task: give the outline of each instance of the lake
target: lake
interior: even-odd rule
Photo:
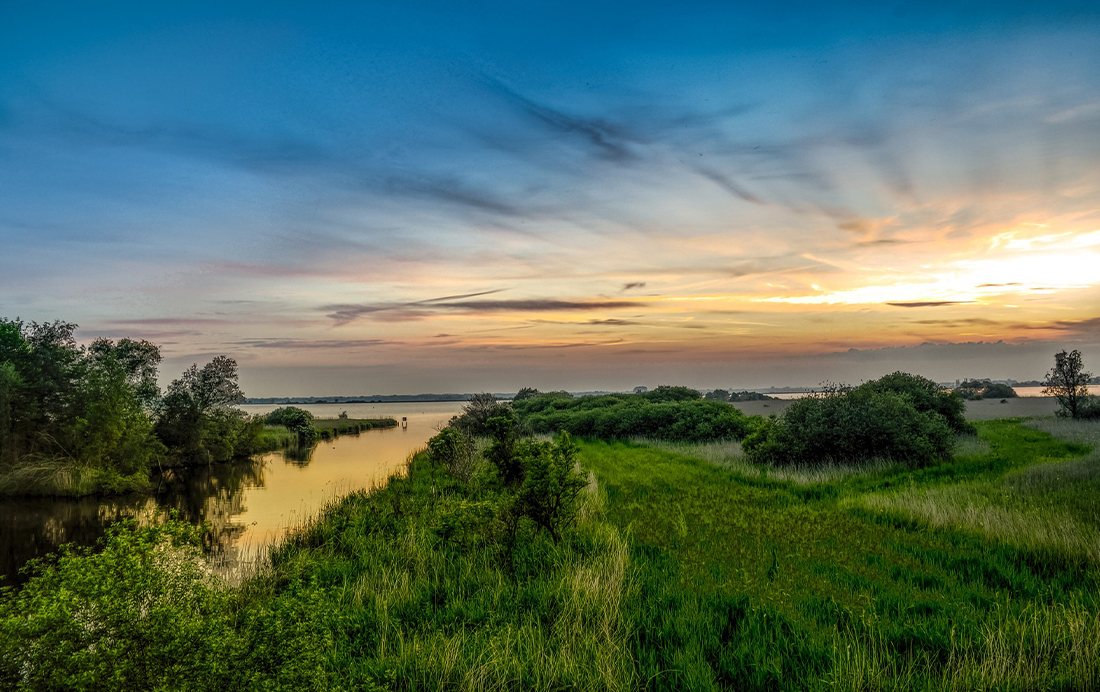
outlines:
[[[378,404],[324,404],[299,406],[319,417],[335,417],[345,410],[350,418],[406,417],[407,427],[371,431],[318,444],[307,461],[294,461],[280,452],[244,461],[193,468],[167,470],[154,479],[157,488],[154,494],[101,498],[3,498],[0,506],[0,584],[20,583],[18,569],[29,559],[51,553],[62,544],[93,545],[111,523],[130,516],[147,523],[176,510],[182,518],[195,523],[210,522],[210,548],[220,569],[228,573],[246,566],[265,548],[279,541],[290,530],[315,516],[325,505],[355,490],[372,487],[400,470],[408,456],[424,446],[442,424],[461,411],[464,401]],[[267,413],[277,405],[242,405],[247,413]]]

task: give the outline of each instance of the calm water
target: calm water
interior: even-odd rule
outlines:
[[[386,417],[407,418],[407,427],[372,431],[319,444],[306,461],[289,460],[280,452],[252,460],[193,469],[170,470],[159,478],[155,495],[114,498],[52,499],[0,499],[0,575],[4,575],[3,584],[19,582],[18,569],[29,559],[47,554],[65,542],[92,546],[112,522],[131,516],[147,522],[175,509],[183,518],[196,523],[211,522],[210,547],[225,570],[231,570],[250,560],[260,551],[315,514],[326,504],[353,491],[380,483],[400,467],[410,454],[423,446],[439,427],[462,409],[462,401],[401,404],[312,405],[303,407],[319,417],[334,417],[346,410],[351,418]],[[275,405],[250,405],[241,407],[249,413],[266,413]]]

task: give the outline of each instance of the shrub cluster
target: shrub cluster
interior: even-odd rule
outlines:
[[[839,388],[795,401],[780,416],[769,419],[745,439],[743,446],[751,461],[776,465],[817,465],[833,463],[860,463],[885,459],[917,466],[950,459],[957,433],[970,432],[974,429],[962,416],[963,402],[957,395],[943,390],[926,378],[898,372],[849,390]]]
[[[523,425],[535,433],[554,433],[565,431],[573,435],[606,438],[645,437],[659,439],[694,442],[742,438],[753,428],[754,422],[735,408],[723,402],[703,400],[697,391],[682,387],[661,387],[645,393],[573,397],[564,393],[539,394],[512,403]]]
[[[1015,390],[1009,385],[991,382],[991,380],[971,380],[963,381],[955,390],[963,400],[997,399],[1015,398],[1018,396]]]
[[[562,432],[553,442],[538,442],[520,435],[515,411],[502,407],[501,414],[486,421],[485,428],[491,440],[483,455],[489,477],[480,483],[494,491],[498,517],[510,543],[514,542],[522,523],[527,520],[539,531],[545,530],[557,544],[564,532],[576,520],[580,493],[587,483],[587,477],[577,469],[578,449],[567,432]],[[451,476],[462,482],[469,482],[482,459],[477,455],[475,440],[460,427],[448,426],[429,441],[428,456],[435,463],[444,467]]]

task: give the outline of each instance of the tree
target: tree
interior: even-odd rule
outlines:
[[[1080,418],[1085,408],[1084,404],[1088,393],[1087,386],[1092,376],[1089,372],[1084,371],[1081,353],[1077,349],[1068,353],[1063,350],[1055,354],[1055,365],[1049,372],[1044,381],[1044,394],[1055,397],[1059,403],[1060,409],[1057,414],[1059,417]]]
[[[506,415],[511,407],[498,400],[490,393],[480,393],[473,396],[466,404],[461,415],[453,418],[449,424],[459,428],[468,435],[472,437],[482,437],[489,434],[487,424],[489,419],[497,416]]]
[[[157,383],[158,367],[162,359],[159,346],[144,340],[120,339],[117,343],[101,337],[92,342],[88,349],[89,359],[95,364],[118,367],[125,375],[126,381],[145,408],[153,408],[160,396],[160,392]]]
[[[730,392],[723,389],[716,389],[707,393],[704,397],[706,400],[713,401],[726,402],[730,400]]]
[[[529,387],[522,387],[513,398],[513,402],[522,401],[537,396],[542,393],[538,389]]]
[[[241,431],[252,430],[244,413],[232,407],[244,398],[238,384],[237,363],[231,358],[219,355],[201,369],[193,365],[178,379],[172,382],[157,407],[156,434],[171,451],[186,460],[203,462],[227,460],[240,454],[242,449],[238,443]]]

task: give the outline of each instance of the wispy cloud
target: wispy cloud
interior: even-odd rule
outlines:
[[[975,301],[914,301],[910,302],[887,302],[886,304],[894,307],[911,308],[938,307],[973,303]]]
[[[431,315],[443,313],[486,314],[509,312],[522,313],[563,312],[576,312],[623,309],[645,307],[645,303],[623,300],[572,300],[550,299],[474,300],[463,300],[466,298],[500,292],[495,290],[483,292],[400,303],[337,304],[322,307],[337,325],[344,325],[361,317],[383,313],[387,319],[422,319]]]

